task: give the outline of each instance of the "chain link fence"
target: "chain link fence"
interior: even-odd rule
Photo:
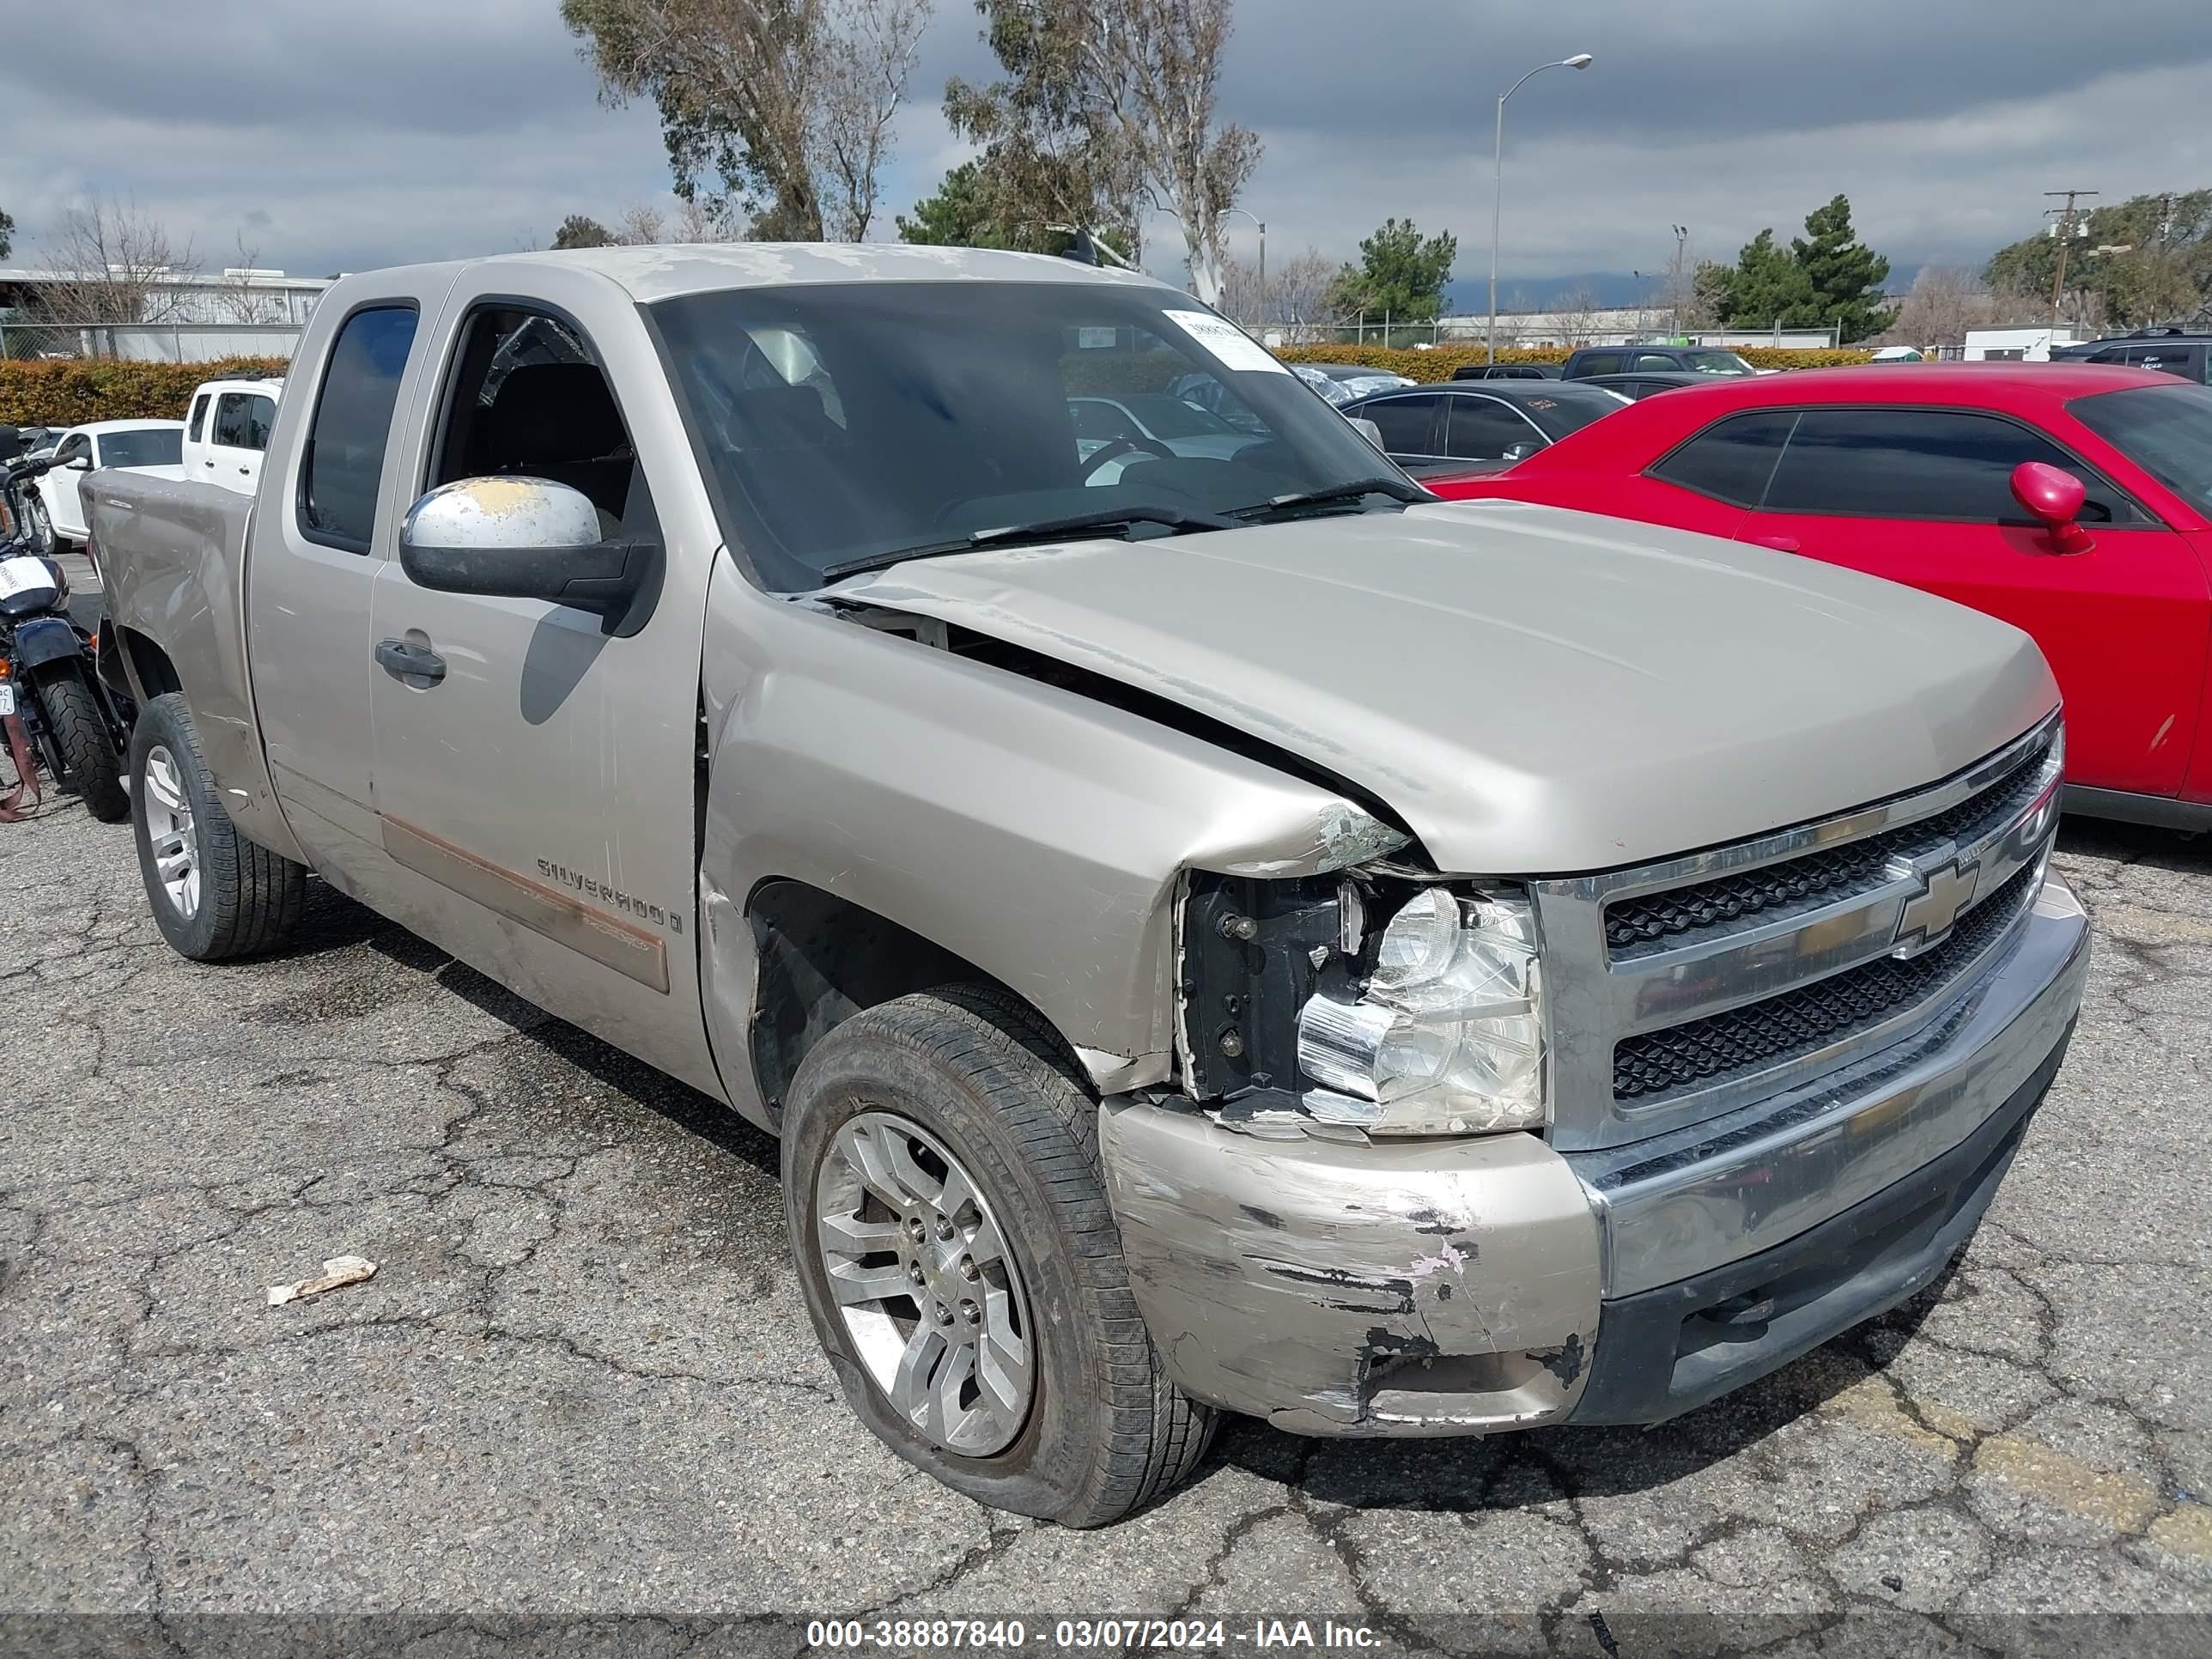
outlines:
[[[302,331],[298,323],[172,322],[48,323],[0,319],[0,359],[21,361],[100,359],[155,362],[204,362],[239,357],[290,357]]]

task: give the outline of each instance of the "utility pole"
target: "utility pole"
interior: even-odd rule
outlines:
[[[2077,198],[2094,197],[2101,192],[2094,191],[2069,190],[2044,191],[2048,198],[2065,198],[2063,208],[2046,210],[2046,216],[2056,216],[2054,232],[2059,243],[2052,297],[2052,320],[2055,326],[2060,320],[2064,278],[2070,243],[2075,235],[2075,226]]]

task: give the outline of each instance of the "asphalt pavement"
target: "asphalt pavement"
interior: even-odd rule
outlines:
[[[1981,1232],[1944,1285],[1740,1395],[1652,1431],[1545,1431],[1485,1441],[1311,1442],[1234,1420],[1187,1489],[1121,1526],[1082,1534],[985,1510],[879,1450],[842,1406],[801,1310],[783,1237],[774,1146],[713,1103],[537,1011],[415,939],[318,887],[304,937],[275,960],[198,968],[172,955],[149,921],[126,826],[100,826],[67,802],[0,837],[0,1652],[201,1652],[276,1632],[283,1650],[611,1654],[797,1650],[810,1618],[911,1619],[1016,1619],[1093,1650],[1131,1645],[1059,1620],[1165,1615],[1223,1623],[1225,1650],[1269,1646],[1255,1616],[1336,1624],[1387,1650],[1635,1655],[1732,1644],[1789,1653],[2212,1651],[2212,843],[2075,823],[2058,861],[2094,914],[2098,952],[2074,1050]],[[378,1263],[373,1280],[279,1308],[264,1293],[349,1253]]]

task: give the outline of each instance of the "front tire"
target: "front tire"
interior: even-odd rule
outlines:
[[[896,1454],[956,1490],[991,1506],[1084,1528],[1113,1522],[1174,1487],[1194,1468],[1211,1437],[1214,1416],[1167,1381],[1137,1308],[1102,1179],[1096,1131],[1097,1105],[1040,1019],[1012,997],[989,988],[956,986],[898,999],[854,1015],[817,1045],[794,1078],[782,1124],[786,1213],[806,1307],[852,1409]]]
[[[190,960],[211,963],[272,949],[297,921],[305,906],[307,869],[239,835],[222,805],[200,752],[185,701],[179,693],[155,696],[140,708],[131,747],[131,811],[142,875],[156,924],[173,948]]]
[[[104,823],[119,823],[130,813],[130,804],[121,782],[120,764],[105,714],[94,690],[74,669],[38,684],[37,694],[64,769],[60,782],[65,790],[78,794],[94,818]]]

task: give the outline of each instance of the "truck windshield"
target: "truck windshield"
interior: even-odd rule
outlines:
[[[2212,512],[2212,388],[2178,382],[2171,386],[2143,386],[2094,395],[2069,402],[2069,412],[2200,512]]]
[[[1073,518],[1094,519],[1092,535],[1135,533],[1146,524],[1206,529],[1206,520],[1291,496],[1322,498],[1379,474],[1419,495],[1362,436],[1259,345],[1182,295],[1148,285],[1064,281],[837,283],[725,290],[664,301],[653,307],[731,546],[769,590],[797,592],[821,586],[826,571],[912,549],[937,550],[968,534]],[[1355,491],[1321,510],[1359,510],[1397,504]],[[1138,507],[1154,516],[1121,521],[1113,514]]]

